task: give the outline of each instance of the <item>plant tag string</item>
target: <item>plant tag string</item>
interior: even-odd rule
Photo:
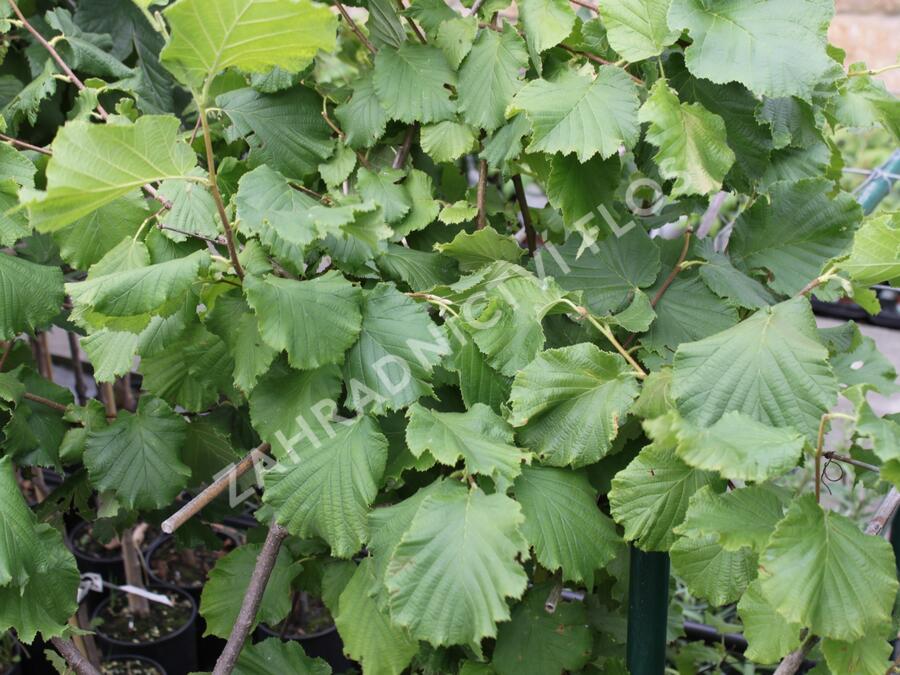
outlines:
[[[99,574],[93,573],[83,573],[81,577],[76,600],[80,603],[87,595],[90,591],[101,592],[104,588],[111,588],[119,590],[129,594],[141,596],[151,601],[172,607],[173,603],[167,596],[149,591],[141,588],[130,585],[117,585],[103,580]]]

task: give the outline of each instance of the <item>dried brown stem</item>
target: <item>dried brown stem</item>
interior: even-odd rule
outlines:
[[[681,270],[681,267],[687,255],[691,240],[692,230],[689,226],[685,232],[684,239],[684,243],[678,259],[670,273],[660,288],[651,301],[651,306],[655,307],[663,296],[666,291],[673,282]]]
[[[230,470],[222,475],[161,524],[161,528],[164,533],[170,534],[174,532],[222,493],[232,481],[235,481],[263,458],[270,447],[268,443],[263,443],[252,451]]]
[[[241,651],[253,625],[267,584],[275,564],[281,546],[288,533],[286,529],[273,522],[258,557],[239,612],[228,640],[213,670],[212,675],[230,675],[235,666]]]
[[[223,227],[229,255],[236,274],[240,279],[244,279],[244,270],[239,260],[234,235],[217,182],[214,151],[213,151],[211,134],[207,118],[207,111],[202,107],[199,112],[206,155],[209,178],[209,186]]]
[[[530,254],[534,255],[537,245],[537,237],[533,225],[530,212],[528,205],[524,188],[520,174],[514,174],[512,178],[516,196],[522,217],[524,229],[525,229],[527,246]]]

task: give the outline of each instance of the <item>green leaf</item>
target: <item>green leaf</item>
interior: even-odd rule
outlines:
[[[387,279],[406,284],[414,291],[424,291],[437,285],[449,283],[458,277],[457,267],[455,261],[437,253],[407,248],[399,245],[391,244],[384,253],[380,255],[376,261],[378,268]]]
[[[329,665],[321,658],[313,658],[306,655],[299,641],[283,641],[276,638],[269,638],[255,644],[247,644],[242,650],[233,671],[236,675],[268,675],[273,672],[288,673],[295,675],[330,675],[332,671]]]
[[[455,17],[446,21],[442,22],[435,37],[435,42],[445,54],[449,63],[454,69],[458,69],[463,60],[471,50],[478,28],[478,21],[476,16],[467,16],[465,17]]]
[[[207,624],[205,634],[226,638],[230,635],[262,548],[261,543],[249,543],[240,546],[218,560],[209,574],[200,598],[200,612]],[[263,623],[273,627],[287,616],[291,608],[291,582],[300,569],[291,560],[290,555],[285,548],[280,548],[252,626]]]
[[[541,79],[531,81],[517,93],[507,110],[507,117],[523,111],[532,125],[532,139],[527,150],[533,152],[575,154],[582,164],[597,153],[604,159],[618,152],[619,146],[633,147],[639,136],[637,87],[622,69],[611,66],[601,66],[595,80],[565,69],[554,81]]]
[[[477,208],[464,200],[460,200],[451,204],[446,205],[441,211],[438,217],[444,224],[458,224],[466,222],[473,219],[477,213]]]
[[[290,364],[299,369],[314,369],[324,365],[341,363],[347,350],[354,344],[360,331],[361,317],[359,306],[360,290],[337,272],[331,271],[311,280],[298,281],[270,275],[262,279],[247,277],[244,284],[248,304],[254,309],[259,323],[260,334],[265,342],[278,351],[286,350]]]
[[[472,233],[461,231],[450,242],[435,245],[436,250],[457,260],[461,272],[466,273],[472,272],[497,260],[503,260],[517,264],[525,252],[511,236],[501,236],[493,227],[488,226]]]
[[[811,444],[815,442],[821,416],[833,406],[837,397],[837,383],[827,362],[828,352],[819,341],[809,302],[804,298],[796,298],[759,311],[739,324],[716,335],[679,347],[674,360],[673,393],[678,409],[685,418],[700,426],[712,425],[730,411],[738,411],[772,427],[792,427],[804,434]]]
[[[885,671],[884,663],[892,658],[892,650],[891,643],[882,635],[877,634],[867,635],[861,639],[848,642],[829,639],[822,640],[822,651],[829,669],[834,673],[850,673],[861,675],[883,675]]]
[[[334,51],[338,18],[324,6],[303,0],[181,0],[165,9],[165,16],[171,26],[171,36],[161,55],[162,62],[182,82],[198,92],[205,94],[214,76],[227,68],[235,67],[245,72],[263,73],[277,66],[289,71],[299,71],[311,62],[317,51]]]
[[[737,606],[738,613],[744,628],[744,635],[748,642],[746,653],[747,658],[755,662],[764,664],[775,663],[800,645],[801,626],[790,623],[783,618],[766,599],[761,589],[761,579],[757,579],[748,586]]]
[[[557,45],[569,36],[575,24],[575,14],[568,2],[564,0],[523,0],[519,9],[520,16],[529,50],[532,59],[540,74],[541,66],[540,54],[546,50]]]
[[[346,135],[344,140],[351,148],[371,147],[384,132],[388,118],[388,114],[380,104],[375,94],[372,73],[368,72],[352,84],[353,94],[350,100],[336,107],[335,114],[341,125],[342,129]]]
[[[730,239],[729,248],[730,257],[735,266],[747,272],[755,268],[766,268],[774,278],[768,283],[776,292],[786,295],[795,294],[820,274],[827,261],[845,251],[852,239],[852,234],[862,216],[861,208],[849,194],[842,193],[833,199],[830,195],[834,186],[822,178],[791,183],[776,183],[771,189],[771,205],[757,203],[741,216]]]
[[[735,156],[726,142],[726,129],[722,118],[710,112],[698,103],[681,103],[675,91],[668,86],[665,80],[658,80],[652,87],[650,95],[639,111],[640,122],[649,123],[646,139],[659,149],[654,158],[663,177],[676,180],[671,192],[672,197],[693,194],[708,194],[719,190],[725,177],[735,160]]]
[[[367,539],[366,515],[377,494],[387,457],[387,441],[371,417],[358,417],[352,423],[339,425],[330,435],[313,448],[306,447],[281,462],[266,474],[264,500],[274,508],[277,520],[293,534],[306,538],[316,535],[328,542],[335,557],[349,558],[358,552]]]
[[[161,225],[181,231],[163,230],[164,234],[174,241],[183,241],[187,239],[186,233],[196,234],[209,238],[219,237],[219,218],[214,200],[210,191],[204,186],[180,180],[167,180],[160,185],[159,193],[173,205],[159,220]],[[191,174],[205,179],[207,173],[196,167]]]
[[[511,25],[506,25],[501,33],[486,29],[481,30],[459,72],[459,110],[465,121],[473,126],[490,132],[503,125],[506,109],[516,92],[521,88],[520,70],[527,65],[528,57],[524,43]]]
[[[628,466],[613,478],[609,499],[612,517],[624,528],[624,536],[627,541],[632,541],[642,550],[668,550],[676,538],[673,528],[681,523],[687,511],[691,496],[706,484],[717,490],[721,489],[722,481],[713,473],[691,468],[679,459],[672,449],[653,444],[646,446]]]
[[[378,414],[410,405],[421,397],[432,393],[430,382],[433,369],[449,351],[449,346],[441,328],[430,319],[426,309],[401,293],[392,284],[382,283],[362,295],[363,319],[359,338],[348,354],[344,367],[344,377],[348,392],[347,407],[357,411],[367,410]]]
[[[774,97],[796,95],[808,98],[817,82],[834,63],[826,53],[826,32],[834,11],[831,0],[790,0],[747,3],[740,0],[726,0],[712,6],[701,0],[673,0],[668,15],[668,26],[675,31],[688,30],[692,43],[685,51],[686,65],[695,76],[723,84],[733,81],[741,82],[756,94]]]
[[[196,485],[213,482],[215,475],[232,464],[240,462],[242,455],[233,446],[226,425],[217,422],[212,415],[195,417],[188,426],[182,459],[191,470],[191,484]]]
[[[477,402],[465,413],[441,412],[427,409],[416,403],[408,411],[409,422],[406,432],[406,439],[409,449],[417,458],[428,452],[440,463],[453,467],[463,458],[466,474],[478,474],[491,477],[499,490],[504,492],[522,471],[522,463],[530,461],[530,455],[513,445],[514,432],[508,423],[483,404]]]
[[[401,220],[410,211],[411,205],[406,191],[400,182],[404,175],[404,171],[397,169],[384,169],[377,172],[364,168],[360,168],[357,174],[358,178],[357,186],[363,198],[374,202],[380,205],[386,222],[391,223]]]
[[[379,609],[376,602],[369,594],[375,580],[371,558],[364,558],[339,597],[339,607],[334,619],[347,653],[353,659],[361,663],[367,674],[378,675],[400,675],[419,651],[419,644],[403,630],[392,624],[386,613]]]
[[[643,229],[636,227],[619,236],[607,237],[579,255],[584,240],[577,236],[572,236],[561,246],[546,247],[537,251],[534,260],[538,276],[551,275],[562,288],[571,291],[582,291],[586,306],[594,313],[601,316],[622,310],[638,290],[654,284],[660,269],[660,252]]]
[[[238,291],[231,291],[218,297],[206,318],[206,326],[224,342],[234,363],[233,378],[234,385],[245,392],[251,391],[262,374],[266,372],[278,352],[261,338],[258,318]]]
[[[128,317],[145,314],[157,313],[168,303],[173,303],[184,295],[196,279],[200,269],[208,264],[209,254],[205,251],[197,251],[190,255],[151,265],[136,267],[129,265],[123,270],[95,276],[95,267],[86,281],[66,284],[66,289],[76,306],[112,317]]]
[[[134,360],[140,339],[139,334],[123,331],[113,331],[106,329],[102,329],[83,338],[79,343],[87,354],[94,368],[93,376],[97,382],[114,382],[115,378],[123,376],[131,371],[134,366]]]
[[[417,169],[410,169],[403,185],[410,208],[403,219],[393,225],[394,235],[395,240],[406,236],[415,231],[423,229],[432,223],[437,217],[440,210],[440,202],[434,198],[434,187],[431,177],[426,173]]]
[[[354,169],[356,167],[357,157],[354,151],[346,145],[340,144],[335,149],[334,155],[326,162],[319,164],[318,169],[323,181],[330,187],[340,186],[346,180],[348,180]]]
[[[714,293],[737,307],[754,310],[763,308],[775,304],[776,300],[773,294],[758,281],[735,268],[727,255],[713,251],[711,246],[702,253],[707,262],[699,267],[699,274],[705,284]]]
[[[894,597],[898,587],[892,550],[887,540],[862,533],[853,521],[835,512],[825,511],[816,503],[813,495],[807,494],[795,498],[784,519],[778,524],[761,559],[761,589],[766,599],[787,621],[807,626],[813,634],[845,641],[861,639],[890,620]]]
[[[468,644],[478,652],[481,638],[497,636],[497,623],[511,618],[506,598],[518,598],[526,588],[527,576],[516,558],[528,548],[518,528],[523,520],[519,505],[511,499],[498,493],[487,495],[477,488],[470,491],[457,483],[450,488],[424,497],[391,556],[385,580],[390,599],[390,612],[393,623],[408,629],[414,638],[425,640],[434,645]]]
[[[589,342],[572,346],[544,351],[532,363],[516,374],[510,397],[512,412],[510,420],[513,426],[520,427],[519,438],[528,447],[534,451],[543,463],[555,466],[583,466],[596,462],[608,453],[631,404],[638,394],[638,386],[633,371],[621,356],[603,351]]]
[[[33,333],[36,329],[45,327],[55,318],[60,311],[64,296],[62,271],[57,267],[39,265],[15,256],[0,253],[0,325],[0,339],[9,340],[22,332]]]
[[[332,154],[334,146],[331,131],[321,116],[322,100],[316,92],[306,87],[298,86],[272,94],[262,94],[251,88],[240,89],[228,92],[217,97],[217,104],[232,122],[234,134],[244,137],[251,149],[249,158],[251,165],[265,165],[292,179],[301,179],[317,171],[318,165]]]
[[[875,284],[900,280],[900,214],[894,213],[867,218],[855,234],[849,258],[841,263],[840,267],[844,270],[856,281],[863,284]]]
[[[619,1],[601,0],[599,8],[607,33],[610,46],[624,58],[633,62],[660,55],[664,48],[672,44],[678,39],[680,32],[676,30],[670,30],[667,24],[667,16],[672,0],[625,0]]]
[[[452,350],[449,363],[445,366],[458,373],[461,397],[468,409],[477,403],[482,403],[489,406],[496,412],[500,412],[509,397],[511,379],[495,370],[487,363],[487,357],[483,354],[469,335],[456,323],[451,323],[449,332]]]
[[[39,541],[35,538],[36,519],[26,503],[18,487],[11,458],[5,455],[0,461],[0,501],[5,518],[0,523],[0,587],[9,585],[19,591],[28,584],[32,576],[46,570],[48,562],[43,559],[43,551]]]
[[[804,436],[790,428],[773,428],[742,412],[730,410],[709,427],[702,427],[680,420],[673,425],[678,439],[676,451],[680,458],[690,465],[704,470],[715,471],[727,479],[759,482],[785,474],[796,466],[802,454],[804,443]]]
[[[593,636],[588,623],[587,611],[583,603],[560,601],[554,613],[550,613],[543,607],[553,584],[540,584],[530,589],[513,611],[510,622],[501,624],[490,665],[498,675],[542,675],[559,671],[576,672],[586,665],[592,653]]]
[[[685,582],[691,594],[709,601],[711,605],[718,607],[738,600],[756,575],[757,559],[749,548],[742,548],[735,551],[726,550],[711,536],[697,538],[682,537],[673,544],[670,551],[673,572]]]
[[[377,47],[387,46],[395,49],[400,47],[406,40],[406,33],[394,5],[388,0],[372,0],[368,7],[369,15],[366,23],[372,43]]]
[[[93,124],[79,121],[67,123],[57,134],[51,147],[53,154],[46,168],[47,183],[46,192],[35,191],[22,197],[29,210],[32,226],[43,232],[58,230],[145,184],[168,179],[185,178],[195,166],[196,156],[186,143],[178,139],[179,121],[175,116],[141,116],[134,124]]]
[[[449,118],[455,112],[455,103],[450,101],[450,93],[444,85],[456,86],[456,74],[447,61],[442,51],[432,46],[406,42],[398,49],[381,48],[375,58],[375,69],[373,79],[374,89],[381,104],[391,118],[407,123],[420,122],[425,123],[434,122]]]
[[[421,131],[420,143],[423,151],[427,154],[436,162],[447,162],[455,160],[472,150],[476,142],[476,137],[473,129],[465,124],[447,120],[423,127]]]
[[[63,635],[70,627],[67,621],[77,610],[76,596],[80,580],[80,575],[74,557],[66,546],[60,533],[49,525],[41,524],[33,527],[30,534],[40,551],[41,563],[33,572],[28,583],[23,589],[13,584],[0,586],[0,632],[15,629],[17,638],[27,644],[32,644],[37,633],[44,640]]]
[[[181,460],[181,449],[188,426],[183,418],[176,414],[161,400],[145,395],[140,400],[136,413],[121,411],[116,420],[107,427],[88,435],[84,459],[92,484],[99,490],[110,490],[129,508],[153,509],[169,505],[186,484],[191,471]]]
[[[549,571],[561,570],[563,580],[583,584],[588,588],[593,588],[595,571],[603,568],[614,558],[619,539],[612,521],[597,507],[597,493],[591,486],[584,472],[550,467],[526,467],[515,483],[514,493],[525,517],[521,530],[526,539],[533,548],[538,562]]]
[[[717,541],[725,550],[736,551],[746,546],[757,552],[762,552],[775,526],[783,516],[783,501],[776,489],[769,485],[751,485],[720,494],[704,486],[691,497],[688,510],[683,523],[676,528],[676,533],[694,537],[715,536]]]
[[[293,455],[296,445],[319,447],[324,440],[334,434],[329,421],[337,407],[337,400],[341,391],[340,369],[332,364],[315,370],[300,371],[290,368],[284,359],[278,359],[260,380],[249,396],[249,411],[253,427],[264,441],[270,443],[274,455],[280,459]]]

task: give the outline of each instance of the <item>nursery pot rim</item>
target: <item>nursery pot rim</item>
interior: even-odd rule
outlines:
[[[156,575],[151,564],[152,559],[162,545],[175,538],[173,534],[162,534],[153,541],[144,553],[144,559],[146,563],[147,575],[151,581],[151,585],[173,588],[188,592],[201,589],[205,584],[205,582],[196,587],[180,585],[174,582],[167,581]],[[237,537],[225,532],[215,531],[216,536],[226,538],[232,541],[236,547],[240,545]]]
[[[137,654],[129,653],[125,653],[121,654],[112,654],[103,658],[101,664],[106,662],[119,660],[138,661],[142,661],[157,669],[161,675],[168,675],[166,669],[157,661],[149,657]]]
[[[89,521],[85,520],[78,524],[67,534],[66,538],[69,548],[76,557],[80,557],[91,562],[104,563],[110,563],[123,562],[121,548],[115,556],[103,557],[95,555],[78,547],[75,540],[76,536],[93,524]]]
[[[119,647],[140,646],[147,647],[160,645],[173,639],[185,633],[196,622],[198,615],[197,603],[189,593],[177,587],[167,586],[150,585],[150,589],[176,592],[190,601],[192,610],[189,618],[177,629],[156,639],[143,641],[137,643],[118,639],[104,633],[101,625],[95,628],[96,634],[109,643]],[[113,598],[107,595],[97,606],[91,616],[92,622]],[[161,670],[165,673],[165,669]]]
[[[267,637],[274,637],[284,641],[301,641],[313,639],[324,636],[337,630],[336,624],[332,623],[329,627],[325,628],[313,633],[302,636],[296,636],[286,635],[282,637],[279,632],[275,630],[267,624],[261,622],[257,628],[262,632],[267,634]]]

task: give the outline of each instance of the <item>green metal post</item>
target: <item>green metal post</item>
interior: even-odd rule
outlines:
[[[896,180],[896,176],[900,175],[900,149],[897,149],[882,166],[874,170],[860,187],[857,198],[866,214],[872,213],[880,202],[891,191],[893,184]]]
[[[629,596],[627,642],[627,665],[631,675],[663,675],[665,664],[666,637],[669,581],[669,555],[663,552],[644,552],[632,545],[630,553]]]

